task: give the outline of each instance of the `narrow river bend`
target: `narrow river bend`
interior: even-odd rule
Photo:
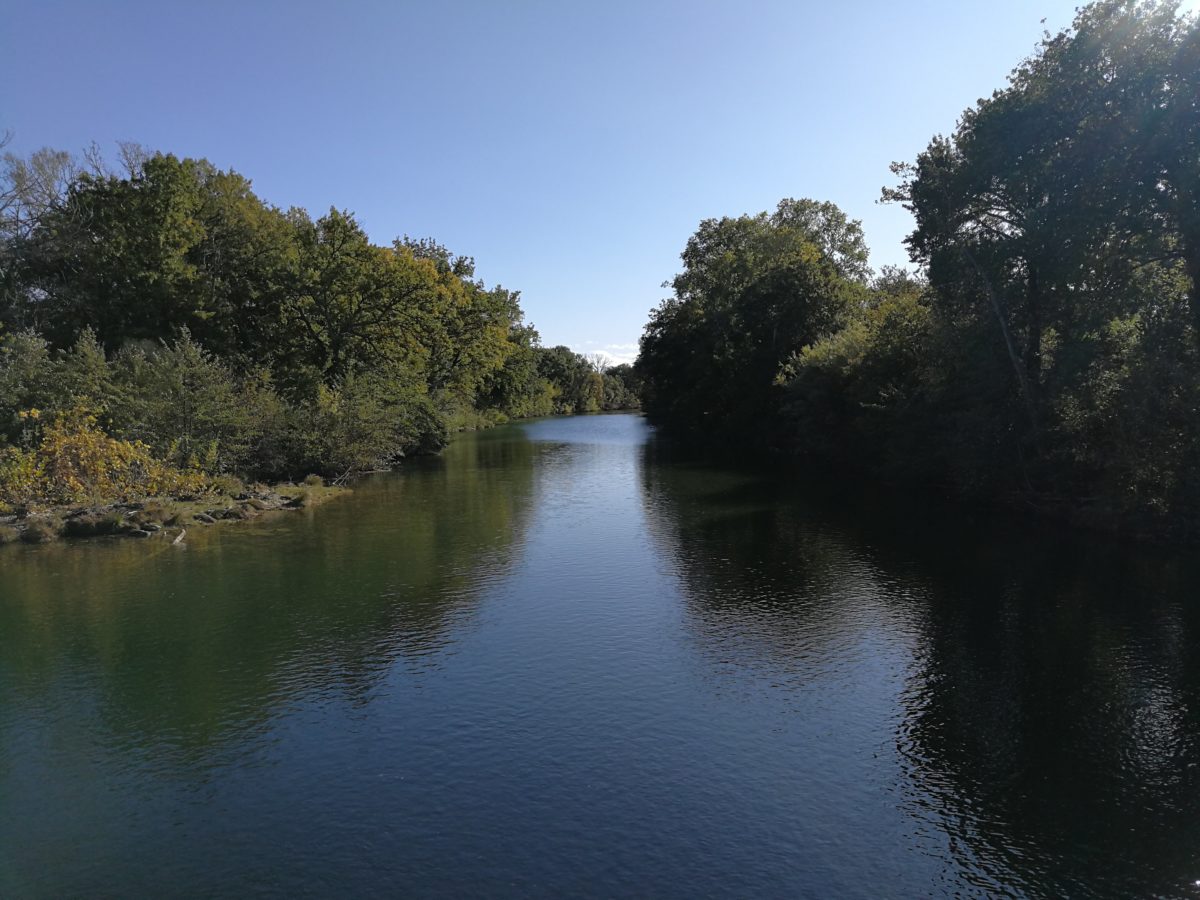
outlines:
[[[566,897],[1192,896],[1200,871],[1200,564],[1194,554],[1128,548],[1047,528],[818,497],[782,474],[700,465],[673,457],[638,416],[602,415],[520,423],[456,440],[444,455],[362,483],[352,495],[313,511],[195,534],[186,546],[118,540],[0,549],[0,896],[261,896]]]

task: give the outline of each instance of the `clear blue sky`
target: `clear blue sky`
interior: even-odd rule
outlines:
[[[5,0],[0,40],[7,75],[0,86],[0,127],[16,132],[12,149],[23,154],[45,145],[78,151],[94,140],[111,154],[118,139],[212,161],[248,175],[264,200],[321,213],[331,205],[352,210],[380,244],[402,233],[434,237],[457,252],[473,255],[482,279],[522,290],[523,306],[547,343],[628,355],[700,219],[767,209],[786,196],[832,200],[864,225],[874,265],[905,262],[906,212],[875,203],[892,159],[912,159],[934,133],[952,130],[960,111],[1004,83],[1005,74],[1033,49],[1043,30],[1068,24],[1075,0],[888,2],[694,2],[658,0],[590,2],[217,2]]]

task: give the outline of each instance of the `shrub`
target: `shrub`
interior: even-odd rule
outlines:
[[[41,336],[29,331],[6,334],[0,344],[0,435],[15,442],[26,429],[27,410],[56,408],[59,399],[60,371],[52,356],[50,346]]]
[[[214,476],[207,481],[210,490],[219,494],[227,496],[236,497],[245,492],[245,486],[243,482],[235,476],[227,474]]]
[[[173,503],[152,499],[147,502],[131,516],[138,524],[153,522],[165,525],[172,525],[177,523],[181,515],[179,508]]]
[[[27,523],[21,535],[21,540],[26,543],[35,544],[46,543],[56,540],[59,536],[59,531],[49,520],[38,518],[31,518]]]
[[[14,542],[20,539],[20,533],[18,529],[10,526],[0,526],[0,545]]]
[[[320,487],[324,485],[324,480],[320,475],[310,474],[303,480],[303,484],[310,487]]]
[[[103,500],[128,500],[143,496],[199,491],[203,480],[199,474],[175,469],[154,458],[143,443],[114,440],[97,427],[95,417],[78,408],[57,416],[43,431],[38,445],[32,450],[8,448],[0,458],[0,502],[12,506],[84,503],[93,503]]]
[[[101,513],[87,513],[69,518],[64,524],[64,534],[74,537],[79,537],[114,534],[120,529],[123,523],[123,516],[118,511],[109,511]]]

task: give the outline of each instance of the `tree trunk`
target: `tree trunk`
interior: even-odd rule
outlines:
[[[1027,412],[1032,430],[1035,448],[1040,456],[1040,429],[1038,417],[1025,367],[1017,353],[1010,329],[1006,320],[1003,306],[987,274],[974,255],[966,246],[960,246],[961,251],[972,266],[980,279],[994,314],[1006,348],[1008,356],[1017,379],[1019,390]]]

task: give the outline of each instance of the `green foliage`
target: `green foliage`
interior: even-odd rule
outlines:
[[[924,417],[924,405],[930,393],[939,389],[944,374],[927,366],[939,338],[922,283],[903,272],[889,271],[874,284],[869,302],[851,312],[844,327],[794,354],[780,375],[787,385],[784,412],[795,447],[831,458],[849,448],[878,453],[882,443],[908,432],[915,419]],[[899,458],[920,460],[920,455],[899,452]],[[931,423],[911,429],[917,434]]]
[[[221,474],[205,479],[205,486],[209,492],[226,497],[238,497],[245,489],[244,482],[235,475],[227,474]]]
[[[23,542],[31,544],[39,544],[51,542],[58,539],[60,535],[58,529],[52,521],[40,518],[30,518],[26,523],[20,537]]]
[[[121,514],[114,511],[88,512],[75,516],[69,517],[63,524],[63,531],[67,536],[76,537],[82,537],[117,534],[125,522]]]
[[[775,214],[707,221],[689,242],[673,296],[650,317],[638,363],[647,410],[657,419],[701,433],[731,433],[902,481],[922,481],[962,494],[1068,512],[1087,523],[1192,538],[1200,536],[1200,135],[1200,25],[1167,1],[1103,0],[1080,9],[1072,27],[1047,38],[1013,73],[1006,87],[964,112],[953,135],[935,138],[912,164],[896,164],[900,183],[883,194],[911,210],[917,223],[907,242],[920,277],[889,269],[868,284],[855,229],[829,205],[785,202]]]
[[[491,373],[480,389],[485,407],[496,410],[507,418],[519,418],[549,415],[555,411],[556,392],[553,383],[542,374],[538,364],[542,353],[536,332],[530,325],[514,324],[509,329],[508,342],[510,346],[503,366]]]
[[[132,499],[150,495],[188,493],[199,490],[204,481],[198,473],[181,471],[155,458],[145,444],[113,439],[98,428],[95,417],[82,408],[60,413],[42,429],[36,444],[27,450],[9,447],[0,454],[0,504],[14,508]]]
[[[199,346],[186,331],[172,344],[148,348],[134,347],[122,351],[114,362],[119,393],[110,407],[111,420],[117,432],[150,445],[157,453],[175,466],[215,473],[240,468],[246,464],[261,422],[261,407],[270,402],[269,387],[260,392],[253,381],[240,386],[228,367]]]
[[[155,458],[180,471],[261,479],[293,478],[311,472],[335,477],[391,464],[406,454],[439,450],[453,430],[488,426],[509,418],[599,408],[613,402],[633,402],[627,393],[605,394],[603,378],[572,353],[560,384],[542,374],[537,331],[524,324],[517,293],[476,280],[473,262],[430,240],[399,239],[387,247],[373,245],[353,214],[335,209],[315,220],[300,210],[282,211],[259,200],[245,177],[207,163],[124,146],[122,173],[48,149],[23,160],[8,154],[0,173],[0,358],[0,443],[20,452],[21,465],[32,464],[38,420],[86,407],[112,440],[148,448]]]
[[[5,334],[0,342],[0,429],[6,442],[18,441],[25,429],[30,410],[56,409],[62,400],[60,369],[53,357],[48,342],[31,330]]]
[[[551,386],[552,400],[552,413],[567,414],[599,411],[603,402],[603,379],[599,372],[580,354],[562,345],[549,348],[536,348],[536,365],[538,373]]]
[[[640,407],[641,399],[642,381],[630,364],[621,364],[601,371],[603,382],[603,401],[602,405],[605,410],[613,410],[636,409]]]
[[[182,515],[182,510],[178,505],[169,501],[164,501],[157,499],[150,499],[141,505],[141,508],[134,511],[130,517],[140,524],[149,523],[155,523],[163,525],[173,525],[178,523]]]
[[[398,399],[393,392],[394,384],[389,378],[367,375],[358,377],[350,375],[337,387],[320,387],[314,404],[301,409],[299,426],[303,443],[301,470],[339,476],[388,466],[425,435],[419,434],[424,423],[423,410],[398,409]]]
[[[643,398],[649,413],[683,428],[712,435],[751,436],[763,432],[756,424],[772,418],[780,398],[774,386],[781,366],[802,347],[834,329],[854,305],[862,301],[866,251],[859,223],[848,220],[834,205],[784,199],[774,213],[704,221],[683,252],[684,271],[673,280],[674,295],[653,313],[642,338],[637,373],[644,381]]]
[[[1012,74],[1009,86],[965,112],[953,136],[935,139],[914,164],[893,166],[902,182],[884,195],[909,207],[918,223],[908,242],[913,258],[929,268],[928,300],[943,335],[927,363],[948,373],[939,390],[927,393],[928,418],[942,426],[931,433],[928,447],[963,481],[985,485],[988,493],[1018,492],[1087,507],[1137,528],[1193,533],[1197,436],[1195,419],[1200,310],[1200,229],[1194,206],[1200,179],[1200,119],[1194,111],[1200,77],[1196,50],[1200,29],[1171,3],[1109,0],[1080,9],[1072,28],[1050,37]],[[963,382],[972,386],[971,398],[954,396]],[[990,453],[968,437],[982,434]],[[960,358],[964,345],[973,348],[970,360]]]

